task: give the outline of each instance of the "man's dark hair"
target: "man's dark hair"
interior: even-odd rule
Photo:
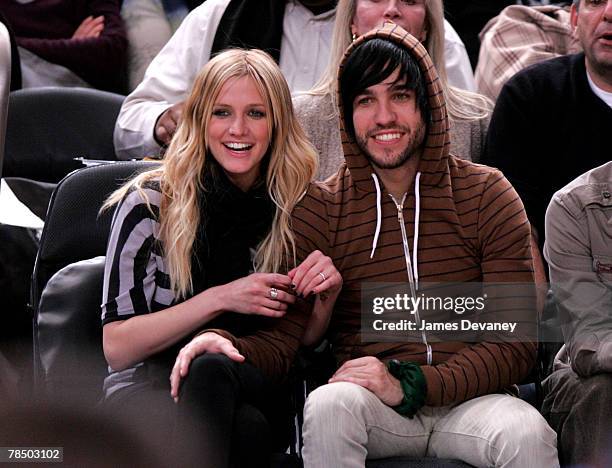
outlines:
[[[426,126],[429,122],[429,105],[427,96],[425,78],[414,57],[404,48],[392,42],[381,39],[373,39],[363,43],[353,50],[344,65],[339,84],[342,104],[344,111],[344,120],[345,128],[350,135],[355,136],[352,116],[354,99],[366,89],[385,80],[397,69],[399,70],[397,82],[404,82],[407,89],[414,90],[417,104]]]

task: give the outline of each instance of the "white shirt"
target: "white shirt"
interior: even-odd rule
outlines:
[[[209,60],[216,31],[230,0],[208,0],[188,14],[176,32],[150,64],[141,83],[124,101],[114,131],[115,150],[119,159],[141,158],[148,155],[158,155],[160,148],[153,136],[155,122],[160,114],[170,106],[186,99],[198,72]],[[335,13],[335,9],[316,16],[296,0],[288,0],[285,8],[281,43],[280,68],[288,82],[291,92],[296,92],[310,89],[318,80],[328,63]],[[445,32],[450,38],[445,45],[445,58],[447,62],[447,73],[450,84],[467,89],[475,89],[473,76],[465,48],[449,23],[445,22]]]
[[[594,93],[596,95],[602,100],[612,109],[612,93],[604,90],[596,85],[592,79],[588,71],[587,72],[587,77],[590,87]]]
[[[458,34],[447,20],[444,20],[445,60],[448,83],[452,86],[470,91],[476,92],[476,85],[473,72],[465,46]]]
[[[316,16],[299,2],[295,1],[288,1],[285,10],[283,24],[283,33],[281,43],[280,60],[279,65],[289,85],[290,90],[294,93],[311,89],[322,75],[328,63],[335,16],[335,9],[326,12]]]

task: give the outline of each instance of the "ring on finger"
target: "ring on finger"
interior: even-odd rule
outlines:
[[[278,291],[276,288],[272,287],[271,289],[270,287],[269,295],[271,299],[277,299],[278,297]]]
[[[324,273],[323,272],[324,271],[319,272],[318,275],[320,275],[322,279],[322,282],[326,281],[327,278],[326,277]]]

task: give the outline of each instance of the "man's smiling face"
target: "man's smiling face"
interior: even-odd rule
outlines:
[[[398,81],[399,70],[395,70],[391,75],[381,82],[367,88],[355,97],[353,104],[353,123],[357,142],[359,146],[374,166],[383,169],[393,169],[402,166],[411,156],[420,151],[425,137],[426,127],[416,100],[415,91],[407,88],[404,80]]]

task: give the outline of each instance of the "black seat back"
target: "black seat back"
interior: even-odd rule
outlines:
[[[107,368],[102,348],[102,331],[100,323],[100,308],[105,257],[101,256],[67,265],[51,277],[43,290],[37,314],[37,337],[41,375],[39,381],[46,397],[56,401],[77,401],[85,407],[90,407],[100,400],[103,380],[107,374]]]
[[[57,182],[70,172],[83,166],[78,161],[74,161],[75,156],[89,159],[116,160],[113,142],[114,127],[124,96],[99,90],[79,88],[43,87],[19,90],[10,93],[6,138],[4,175],[10,177],[20,177],[49,182]]]

